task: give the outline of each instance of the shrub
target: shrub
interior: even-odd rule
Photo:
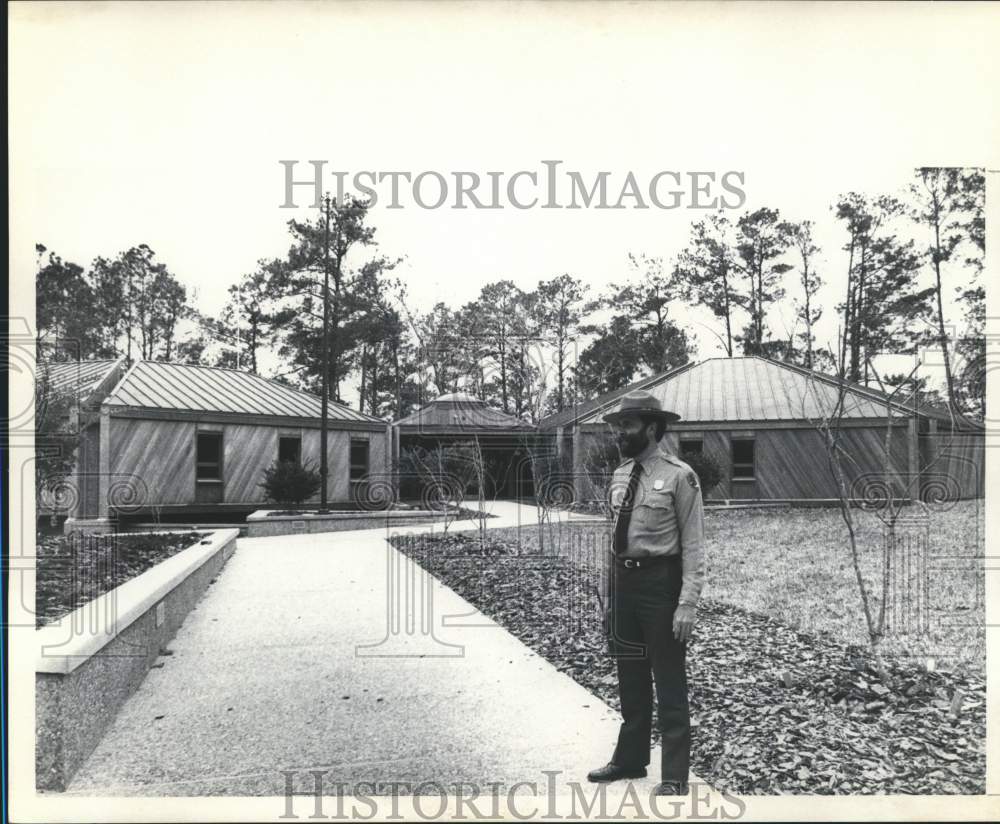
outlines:
[[[319,490],[322,480],[320,475],[313,465],[290,461],[276,461],[263,471],[263,479],[259,486],[263,487],[268,499],[283,505],[298,505],[312,496]]]
[[[460,502],[476,490],[475,447],[462,443],[447,445],[438,445],[428,448],[418,446],[403,450],[399,462],[401,473],[401,497],[412,497],[421,499],[425,505],[432,507],[445,505],[451,498]]]
[[[722,470],[718,461],[709,454],[704,453],[691,453],[680,458],[691,467],[698,476],[703,498],[719,484],[722,478]]]

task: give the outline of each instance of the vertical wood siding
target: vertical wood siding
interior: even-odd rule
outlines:
[[[223,430],[223,465],[224,487],[223,502],[228,503],[250,503],[263,502],[267,499],[260,485],[263,471],[276,460],[279,428],[239,424],[226,424]]]
[[[985,438],[982,432],[942,432],[920,436],[921,471],[926,492],[943,493],[949,499],[965,499],[983,497],[985,493]]]
[[[327,457],[328,465],[328,499],[332,501],[349,501],[349,441],[352,434],[362,438],[368,433],[353,433],[341,431],[328,431]],[[307,429],[302,431],[302,460],[313,463],[318,471],[320,462],[320,431],[316,429]],[[321,499],[318,492],[309,502],[317,502]]]
[[[195,424],[190,422],[158,421],[112,418],[110,424],[110,460],[111,484],[117,482],[120,476],[136,475],[144,484],[146,500],[138,502],[143,505],[158,504],[186,504],[194,501],[195,457]]]
[[[364,433],[369,440],[370,472],[374,477],[383,477],[389,470],[389,463],[388,446],[386,436],[382,434],[370,434]],[[360,435],[363,433],[355,433]]]
[[[755,442],[755,483],[732,482],[731,432],[723,430],[704,430],[701,434],[704,453],[714,458],[722,470],[722,480],[707,496],[707,500],[725,500],[752,496],[761,499],[813,499],[838,497],[837,487],[829,468],[824,438],[815,428],[787,429],[771,429],[756,427],[739,432],[741,437],[752,431]],[[845,427],[841,434],[842,464],[850,495],[859,496],[884,482],[885,427]],[[892,471],[899,476],[898,492],[905,493],[908,468],[909,443],[906,424],[894,426],[890,447]],[[679,454],[680,430],[671,430],[664,436],[663,445],[672,453]],[[581,443],[588,447],[602,439],[597,433],[582,433]]]
[[[182,505],[195,503],[195,440],[197,425],[192,422],[165,421],[113,418],[111,422],[111,472],[123,476],[134,474],[141,480],[147,493],[141,505]],[[224,503],[265,504],[267,498],[259,485],[264,470],[277,459],[279,434],[302,434],[302,459],[319,466],[320,430],[240,424],[212,425],[211,430],[223,432]],[[383,472],[386,458],[385,435],[381,433],[330,431],[328,435],[329,500],[333,502],[349,501],[349,444],[351,437],[370,440],[372,473]]]

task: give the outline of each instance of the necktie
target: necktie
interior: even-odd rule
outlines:
[[[613,547],[615,555],[620,555],[627,551],[627,538],[634,502],[636,496],[641,468],[641,464],[635,462],[629,478],[628,485],[620,506],[615,525]]]

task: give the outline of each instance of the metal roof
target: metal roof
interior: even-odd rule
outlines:
[[[750,422],[819,420],[833,413],[837,401],[838,391],[836,378],[786,363],[753,356],[709,359],[639,382],[641,386],[659,399],[664,408],[678,413],[683,423]],[[852,419],[885,418],[887,397],[858,384],[848,383],[843,418]],[[590,404],[590,408],[575,419],[581,425],[603,423],[602,416],[615,406],[624,390],[617,390]],[[913,415],[914,409],[904,403],[890,402],[894,415]],[[921,407],[916,410],[921,414],[948,415]],[[551,426],[546,419],[542,426]]]
[[[464,393],[452,393],[443,395],[427,404],[419,410],[393,424],[404,429],[426,429],[432,427],[436,430],[444,429],[461,431],[504,430],[529,430],[534,429],[532,424],[490,406],[483,400]]]
[[[245,371],[168,362],[137,361],[116,387],[107,401],[108,405],[156,409],[305,418],[319,418],[321,414],[321,397]],[[386,424],[382,420],[332,401],[329,405],[329,420]]]
[[[81,402],[87,402],[116,371],[124,370],[123,359],[116,360],[88,360],[57,362],[38,362],[39,371],[47,374],[52,391],[57,394],[72,394]]]
[[[632,391],[643,389],[648,385],[664,379],[675,373],[693,365],[689,363],[667,372],[645,377],[618,389],[613,390],[595,399],[579,402],[560,411],[544,417],[539,423],[539,429],[548,430],[567,425],[571,425],[595,409],[604,407],[610,402]]]

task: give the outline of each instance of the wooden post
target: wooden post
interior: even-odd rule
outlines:
[[[77,405],[70,412],[70,429],[76,433],[76,445],[75,458],[70,476],[71,488],[75,490],[76,496],[76,503],[72,510],[67,512],[67,518],[74,519],[86,517],[85,508],[84,480],[86,469],[83,465],[86,460],[86,453],[85,434],[81,424],[82,416]],[[53,509],[53,518],[56,516]]]
[[[98,510],[97,517],[102,518],[109,518],[109,504],[108,497],[110,489],[110,454],[111,446],[110,439],[111,435],[110,410],[106,405],[102,405],[100,412],[99,435],[99,449]]]
[[[907,420],[908,448],[907,487],[911,500],[920,500],[921,472],[919,450],[918,417],[914,414]]]
[[[582,452],[582,439],[579,424],[573,426],[572,435],[572,455],[574,501],[579,502],[584,498],[585,491],[583,483],[584,467]]]
[[[920,468],[922,473],[931,472],[940,473],[944,471],[944,467],[938,467],[938,460],[940,449],[940,443],[938,429],[938,422],[935,418],[928,417],[928,431],[926,439],[925,460]]]
[[[398,488],[395,481],[394,470],[394,455],[392,426],[387,424],[384,435],[385,447],[384,467],[385,479],[390,488],[390,503],[395,503],[398,499]]]

